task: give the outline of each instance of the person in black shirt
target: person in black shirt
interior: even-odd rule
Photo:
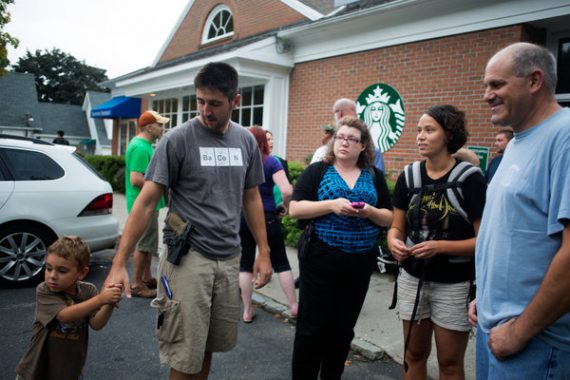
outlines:
[[[486,182],[480,171],[476,170],[465,179],[461,187],[462,194],[458,203],[452,201],[446,186],[451,172],[460,162],[452,156],[466,141],[465,114],[452,105],[432,106],[419,119],[416,139],[420,155],[426,158],[420,164],[421,190],[414,199],[406,180],[406,169],[398,178],[394,193],[394,213],[392,225],[388,233],[388,246],[393,255],[403,266],[398,279],[398,310],[404,326],[404,379],[427,378],[427,361],[431,348],[432,336],[435,332],[440,378],[464,378],[464,358],[470,327],[467,314],[470,288],[474,277],[473,260],[475,242],[485,200]],[[413,335],[410,326],[412,319],[413,323]]]
[[[374,263],[378,253],[378,238],[382,227],[390,225],[392,217],[390,197],[383,173],[373,166],[373,144],[366,124],[356,117],[346,116],[339,121],[330,143],[324,160],[311,164],[297,180],[289,210],[290,216],[313,226],[310,243],[306,252],[299,256],[300,280],[299,307],[297,318],[292,367],[292,379],[317,379],[320,374],[320,379],[340,379],[354,334],[354,327],[365,299]]]
[[[65,145],[69,145],[69,141],[68,140],[64,138],[64,131],[62,130],[58,130],[57,133],[58,137],[55,138],[52,142],[55,144]]]

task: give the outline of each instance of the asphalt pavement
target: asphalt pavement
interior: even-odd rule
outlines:
[[[157,312],[150,308],[150,299],[133,298],[121,300],[119,309],[115,310],[108,324],[100,331],[90,331],[88,355],[82,379],[87,380],[115,379],[128,380],[146,380],[167,379],[169,368],[159,363],[157,343],[153,335]],[[260,309],[253,324],[239,324],[237,346],[228,353],[215,353],[209,379],[215,380],[232,380],[241,379],[264,380],[286,380],[291,378],[291,358],[295,327],[283,316]],[[35,287],[15,289],[0,289],[0,324],[4,327],[0,332],[0,379],[15,379],[14,369],[27,348],[30,340],[35,306]],[[343,380],[371,379],[376,380],[401,380],[401,367],[390,360],[370,361],[353,351],[347,360]],[[112,249],[92,253],[89,273],[86,279],[100,288],[108,273],[114,254]],[[156,259],[152,266],[156,270]]]
[[[389,358],[399,364],[403,364],[403,336],[402,325],[395,310],[388,309],[392,299],[394,280],[394,274],[375,272],[372,277],[366,299],[355,329],[355,337],[352,343],[352,348],[354,352],[369,360]],[[270,282],[264,288],[254,291],[253,300],[260,308],[281,315],[285,318],[290,317],[285,296],[280,288],[277,276],[273,276]],[[470,336],[466,354],[465,362],[466,380],[475,380],[475,337],[473,332]],[[115,192],[114,197],[113,213],[119,221],[121,230],[127,218],[124,195]],[[435,379],[439,377],[435,349],[435,340],[432,344],[432,352],[428,361],[428,377]],[[298,262],[295,248],[287,247],[287,253],[295,278],[298,274]],[[162,229],[167,209],[161,209],[159,216],[159,222]],[[159,251],[164,252],[162,244]]]

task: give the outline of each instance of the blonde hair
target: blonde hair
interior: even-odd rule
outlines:
[[[89,265],[90,252],[88,247],[84,240],[77,236],[62,236],[51,245],[48,248],[47,253],[56,255],[67,260],[72,260],[76,262],[79,270]]]

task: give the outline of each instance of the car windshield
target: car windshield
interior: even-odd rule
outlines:
[[[105,181],[107,180],[94,168],[91,165],[85,158],[78,154],[79,153],[74,152],[73,155],[73,156],[79,161],[87,168],[101,179]]]

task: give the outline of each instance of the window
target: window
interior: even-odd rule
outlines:
[[[187,96],[183,96],[182,99],[182,118],[181,122],[183,123],[192,118],[193,118],[199,114],[197,106],[196,96],[194,95],[191,95]]]
[[[137,119],[122,119],[119,128],[118,155],[124,155],[126,152],[128,142],[137,135],[136,131]]]
[[[9,167],[13,174],[16,181],[54,180],[63,177],[65,171],[56,162],[46,155],[42,153],[24,150],[10,149],[3,149],[0,153],[5,159]]]
[[[165,124],[165,131],[167,131],[174,126],[178,125],[178,108],[179,98],[168,98],[166,99],[160,99],[152,101],[152,109],[160,114],[165,117],[170,118],[169,122]]]
[[[206,43],[218,40],[227,37],[232,36],[234,33],[233,17],[230,9],[224,5],[219,5],[212,10],[205,24],[202,36],[202,43]]]
[[[84,157],[76,152],[74,152],[73,155],[77,160],[91,172],[95,175],[101,179],[106,181],[106,178],[93,167]]]
[[[153,110],[170,119],[169,123],[165,124],[165,132],[172,128],[189,120],[199,115],[199,111],[195,94],[188,94],[175,97],[153,100],[152,105]],[[263,121],[264,93],[264,85],[243,87],[238,90],[241,96],[239,105],[232,112],[231,119],[245,127],[251,126],[255,124],[262,125]]]
[[[263,84],[257,86],[240,88],[239,91],[241,95],[240,103],[237,108],[232,111],[232,120],[240,124],[246,128],[255,124],[261,126],[263,122],[264,89]]]

